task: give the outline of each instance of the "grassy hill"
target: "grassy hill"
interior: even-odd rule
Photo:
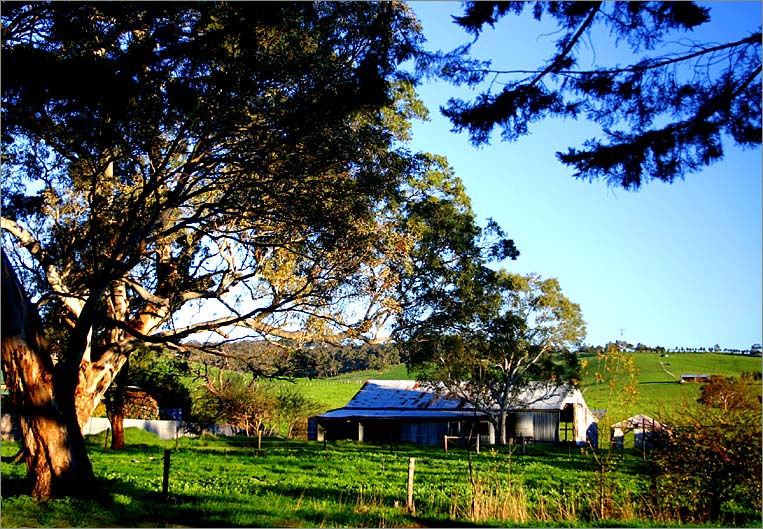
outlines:
[[[617,402],[618,398],[608,398],[608,386],[595,383],[594,374],[598,367],[595,356],[588,357],[589,364],[580,385],[590,409],[608,409],[608,419],[618,421],[634,414],[641,413],[655,417],[664,415],[683,402],[693,402],[699,395],[699,384],[682,384],[678,382],[682,374],[702,374],[732,376],[739,377],[744,371],[762,371],[761,358],[717,353],[671,353],[666,357],[649,353],[633,353],[632,357],[638,370],[638,398],[632,402]],[[345,374],[331,379],[319,380],[297,379],[297,383],[305,395],[321,403],[325,410],[333,409],[344,406],[360,388],[366,379],[411,379],[404,364],[382,371],[365,371]]]
[[[671,353],[664,357],[658,354],[644,353],[631,354],[638,372],[637,398],[631,402],[622,402],[615,394],[613,399],[608,397],[608,386],[596,383],[593,374],[598,367],[595,358],[589,358],[589,365],[582,384],[582,390],[590,409],[607,409],[608,419],[618,421],[639,413],[655,417],[669,415],[675,408],[685,402],[693,402],[698,398],[701,385],[696,383],[680,384],[680,379],[683,374],[702,374],[740,377],[744,371],[761,371],[761,359],[747,356],[713,353]]]

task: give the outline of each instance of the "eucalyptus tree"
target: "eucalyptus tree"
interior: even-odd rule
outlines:
[[[600,126],[605,139],[591,138],[582,147],[556,153],[559,160],[574,169],[576,178],[607,181],[611,185],[634,190],[653,179],[670,183],[723,158],[725,141],[747,149],[761,145],[761,21],[749,21],[754,30],[738,30],[738,36],[723,42],[701,42],[691,39],[691,31],[706,24],[712,25],[712,6],[689,2],[559,2],[481,1],[464,3],[463,15],[453,20],[477,39],[487,24],[493,27],[500,19],[528,11],[539,21],[545,17],[556,25],[555,48],[546,61],[535,68],[517,67],[493,68],[489,61],[463,60],[453,62],[453,53],[440,73],[454,81],[474,86],[489,78],[493,82],[470,102],[452,97],[443,109],[456,131],[467,131],[474,145],[487,144],[494,129],[500,129],[503,141],[514,141],[528,133],[533,123],[549,118],[585,118]],[[621,43],[629,47],[622,56],[625,64],[600,62],[604,54],[596,54],[596,46],[615,46]]]
[[[569,351],[585,337],[585,327],[580,308],[562,293],[558,280],[542,278],[535,273],[524,276],[501,270],[494,272],[486,269],[477,289],[454,289],[445,310],[430,317],[414,327],[408,337],[411,356],[410,366],[421,380],[429,383],[446,395],[462,399],[490,418],[498,433],[501,445],[506,443],[506,419],[508,411],[524,409],[575,383],[579,368],[577,356]],[[454,307],[468,307],[468,310],[453,310]]]
[[[13,2],[2,6],[3,217],[2,368],[21,421],[28,469],[35,497],[92,493],[94,480],[80,429],[135,348],[161,344],[165,349],[214,348],[215,343],[247,336],[303,341],[374,340],[389,329],[397,314],[418,303],[405,284],[418,266],[414,249],[421,248],[422,207],[432,196],[445,203],[460,192],[436,175],[448,170],[440,158],[410,153],[405,147],[410,119],[425,112],[414,95],[415,79],[400,68],[420,48],[420,28],[406,6],[398,3],[226,3],[77,3]],[[220,337],[200,346],[204,333]]]

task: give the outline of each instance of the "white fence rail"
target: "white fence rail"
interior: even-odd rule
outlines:
[[[152,420],[130,419],[125,418],[123,424],[124,428],[136,427],[156,435],[163,440],[169,440],[186,435],[185,431],[182,426],[182,422],[174,420]],[[106,418],[97,418],[93,417],[88,420],[83,429],[83,435],[93,435],[103,432],[111,427],[109,420]]]
[[[172,420],[151,420],[131,419],[125,418],[123,424],[124,428],[136,427],[156,435],[163,440],[171,440],[179,437],[196,435],[187,432],[185,425],[182,421]],[[16,427],[15,418],[8,414],[3,414],[1,424],[2,440],[9,441],[20,440],[20,432]],[[83,435],[93,435],[101,433],[110,428],[110,424],[107,418],[89,418],[83,429]],[[204,428],[204,431],[218,435],[225,435],[229,436],[235,434],[232,427],[228,425],[212,425]]]

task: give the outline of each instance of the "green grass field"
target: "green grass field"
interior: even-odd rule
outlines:
[[[410,378],[405,365],[398,365],[380,371],[376,370],[362,371],[344,374],[330,379],[296,379],[295,382],[304,395],[319,403],[321,412],[342,407],[356,394],[366,380],[373,379],[382,379],[393,380]],[[291,382],[280,382],[280,384],[291,384]]]
[[[616,398],[608,398],[608,388],[604,385],[596,385],[593,375],[597,368],[595,357],[589,359],[589,365],[581,385],[588,406],[592,409],[607,409],[607,418],[615,422],[640,413],[656,418],[669,417],[677,407],[686,402],[693,402],[698,398],[701,385],[696,383],[681,384],[679,380],[683,374],[702,374],[740,377],[743,372],[760,372],[762,368],[761,358],[737,355],[710,353],[669,353],[666,358],[658,354],[638,353],[632,355],[638,372],[637,396],[635,402],[621,402]]]
[[[446,455],[440,447],[427,448],[403,444],[391,446],[348,442],[328,443],[326,449],[319,443],[266,439],[261,453],[256,452],[256,439],[206,437],[199,439],[181,438],[177,452],[173,441],[163,442],[145,432],[131,428],[126,430],[127,450],[119,452],[104,450],[103,434],[88,438],[90,455],[103,490],[110,498],[106,505],[93,501],[67,499],[38,504],[18,493],[23,487],[24,466],[3,464],[2,527],[421,527],[468,526],[473,523],[486,526],[506,526],[507,520],[517,526],[610,526],[615,522],[631,526],[650,526],[642,500],[648,488],[648,477],[638,453],[624,451],[606,492],[613,505],[608,519],[598,519],[594,508],[598,498],[592,461],[578,449],[552,446],[528,446],[525,453],[489,450],[473,456],[474,479],[480,493],[478,509],[475,515],[467,452],[463,448],[451,449]],[[416,457],[414,498],[416,513],[405,510],[408,460]],[[168,501],[161,499],[164,448],[172,448]],[[17,450],[17,443],[3,443],[2,453],[7,456]]]
[[[2,463],[2,527],[439,527],[451,526],[576,527],[662,527],[681,526],[675,514],[656,511],[649,495],[651,476],[641,452],[627,448],[614,454],[612,467],[601,482],[592,454],[575,447],[530,445],[523,455],[515,446],[484,450],[473,458],[473,473],[470,478],[468,453],[461,447],[444,453],[441,447],[428,448],[402,444],[392,446],[350,442],[322,443],[265,438],[262,452],[257,451],[255,438],[181,438],[176,451],[174,441],[164,442],[141,430],[126,430],[127,450],[115,452],[104,449],[104,433],[88,438],[89,452],[105,497],[101,501],[65,499],[38,504],[26,495],[25,466]],[[761,371],[761,359],[721,354],[686,353],[669,355],[633,354],[639,377],[637,401],[614,404],[607,396],[606,385],[594,383],[595,358],[591,358],[581,386],[591,409],[608,408],[608,416],[619,420],[635,412],[658,417],[697,397],[699,384],[680,384],[672,378],[688,372],[737,376],[745,371]],[[320,402],[326,410],[343,406],[368,378],[409,379],[404,365],[392,369],[349,374],[329,380],[296,380],[303,393]],[[407,468],[409,458],[416,457],[415,514],[405,509]],[[162,499],[162,458],[165,449],[172,449],[169,498]],[[746,512],[722,526],[760,526],[759,516]],[[3,456],[16,454],[18,442],[2,442]],[[596,508],[605,499],[607,514],[603,518]]]

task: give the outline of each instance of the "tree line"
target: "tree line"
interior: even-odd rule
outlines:
[[[346,341],[338,343],[309,342],[301,344],[291,339],[281,339],[276,342],[246,339],[224,343],[219,346],[220,355],[212,355],[201,352],[189,352],[185,356],[188,360],[241,372],[250,372],[257,376],[272,377],[290,377],[323,379],[354,371],[379,370],[407,362],[409,357],[404,348],[391,341],[379,343],[370,343],[360,340]],[[201,346],[197,344],[199,351]]]
[[[668,348],[661,346],[650,346],[639,342],[635,345],[622,340],[618,340],[609,343],[614,345],[620,350],[625,352],[642,353],[662,354],[671,353],[718,353],[745,354],[749,355],[760,354],[760,348],[759,344],[753,344],[749,349],[739,349],[722,347],[718,344],[708,347],[672,347]],[[605,351],[609,344],[603,346],[585,344],[579,348],[579,352],[596,354]]]

